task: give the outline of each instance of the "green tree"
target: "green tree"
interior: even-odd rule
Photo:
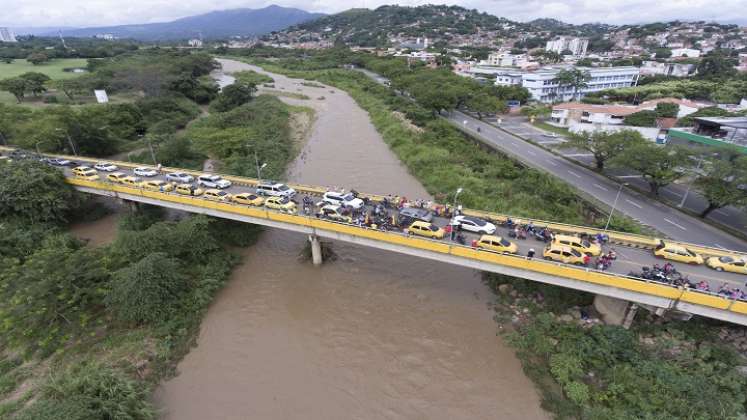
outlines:
[[[47,222],[65,222],[71,212],[79,202],[78,196],[70,185],[66,183],[61,172],[42,163],[32,160],[23,160],[0,166],[0,220],[7,219],[17,219],[32,223]]]
[[[26,90],[30,91],[36,96],[46,91],[45,83],[51,80],[48,76],[42,73],[36,72],[28,72],[18,76],[26,81]]]
[[[89,84],[82,78],[74,78],[70,79],[66,79],[56,80],[53,83],[53,87],[63,92],[70,100],[74,100],[76,95],[81,94],[85,92],[89,89]]]
[[[555,78],[560,87],[569,87],[573,88],[573,95],[572,99],[576,100],[579,88],[580,89],[586,88],[592,77],[589,71],[576,68],[572,69],[566,69],[560,70]]]
[[[657,59],[664,59],[669,58],[673,55],[671,49],[667,48],[656,48],[654,51],[655,54]]]
[[[727,206],[732,205],[741,207],[747,205],[747,193],[740,187],[747,182],[747,156],[742,156],[733,160],[721,159],[711,160],[710,164],[706,166],[704,175],[698,177],[695,182],[708,202],[708,206],[700,213],[700,217],[705,218],[714,210]]]
[[[23,101],[27,87],[27,81],[19,77],[1,80],[0,81],[0,90],[6,91],[14,95],[16,99],[19,104]]]
[[[657,115],[656,111],[650,110],[643,110],[631,114],[626,116],[623,121],[625,125],[640,127],[655,127]]]
[[[655,110],[657,117],[664,118],[676,118],[679,113],[679,104],[675,103],[662,102],[657,104]]]
[[[34,65],[38,65],[45,62],[49,61],[49,58],[46,54],[42,53],[33,53],[26,57],[26,60]]]
[[[106,298],[106,305],[118,319],[124,322],[138,324],[152,323],[170,317],[179,300],[188,288],[188,279],[182,270],[180,262],[164,253],[157,252],[151,254],[132,264],[114,273],[111,286]]]
[[[661,188],[682,177],[681,168],[689,163],[689,152],[683,148],[677,147],[667,147],[659,146],[650,142],[645,141],[635,143],[626,148],[609,162],[615,166],[632,169],[642,175],[649,185],[651,194],[658,197]]]
[[[638,143],[646,141],[639,132],[632,130],[623,130],[615,132],[609,132],[598,130],[599,131],[586,132],[586,131],[570,136],[567,142],[562,144],[562,147],[583,150],[587,151],[593,155],[597,170],[602,171],[606,162],[619,154],[626,148]]]
[[[720,52],[714,52],[701,59],[701,60],[697,67],[698,76],[702,78],[713,79],[721,79],[733,77],[737,74],[737,70],[735,68],[735,62]]]
[[[212,108],[215,112],[226,112],[238,107],[251,101],[256,90],[256,86],[252,83],[234,83],[223,88]]]
[[[480,120],[482,120],[483,114],[495,114],[504,110],[505,110],[506,106],[504,102],[486,92],[481,92],[468,99],[466,104],[469,109],[477,113]]]

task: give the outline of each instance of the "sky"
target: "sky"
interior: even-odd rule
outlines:
[[[0,26],[20,27],[59,26],[85,27],[140,23],[162,22],[215,10],[246,7],[259,8],[272,4],[298,8],[313,12],[334,13],[354,7],[374,8],[393,1],[369,0],[170,0],[84,0],[71,1],[49,0],[0,0]],[[453,4],[475,9],[514,20],[525,21],[543,17],[554,18],[570,23],[599,22],[617,24],[676,20],[703,20],[747,24],[745,13],[747,0],[463,0],[441,1],[399,0],[397,4],[413,6],[430,3]]]

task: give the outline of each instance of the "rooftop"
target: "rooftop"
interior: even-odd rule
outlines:
[[[613,115],[630,115],[640,110],[636,107],[632,106],[614,105],[602,105],[588,104],[576,102],[566,102],[553,106],[553,110],[576,110],[585,111],[591,113],[603,113]]]

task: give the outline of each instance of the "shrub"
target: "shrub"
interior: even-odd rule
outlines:
[[[629,115],[624,118],[624,124],[627,125],[641,127],[655,127],[657,115],[656,111],[646,110],[642,110]]]

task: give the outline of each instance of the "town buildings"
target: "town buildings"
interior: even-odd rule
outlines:
[[[672,58],[682,57],[695,58],[700,57],[701,51],[696,49],[688,48],[674,48],[671,50]]]
[[[657,75],[661,75],[679,77],[686,77],[693,73],[696,67],[694,64],[674,63],[651,61],[643,61],[640,70],[641,75],[650,76]]]
[[[588,47],[589,41],[587,38],[570,37],[561,36],[546,42],[545,50],[554,52],[561,54],[565,51],[570,51],[573,55],[580,56],[586,55]]]
[[[17,42],[15,35],[11,29],[6,27],[0,27],[0,42]]]
[[[557,80],[558,73],[566,67],[559,66],[548,68],[543,68],[535,72],[522,73],[522,86],[526,88],[535,100],[546,103],[576,99],[580,99],[588,93],[608,89],[628,87],[636,85],[640,74],[639,68],[630,66],[587,68],[580,68],[581,70],[588,71],[591,77],[585,86],[575,91],[573,87],[560,85]]]

